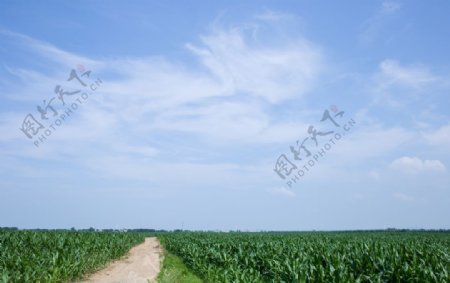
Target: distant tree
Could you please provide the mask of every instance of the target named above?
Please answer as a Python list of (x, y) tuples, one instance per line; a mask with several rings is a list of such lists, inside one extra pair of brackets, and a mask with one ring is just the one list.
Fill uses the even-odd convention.
[(0, 227), (0, 230), (13, 231), (15, 231), (20, 230), (16, 227)]

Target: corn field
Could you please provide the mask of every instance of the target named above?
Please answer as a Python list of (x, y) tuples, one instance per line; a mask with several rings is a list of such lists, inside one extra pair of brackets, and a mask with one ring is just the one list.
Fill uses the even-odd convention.
[(450, 233), (438, 232), (331, 232), (329, 233), (178, 233), (166, 234), (160, 237), (162, 242), (168, 250), (182, 258), (186, 265), (207, 282), (366, 282), (450, 282)]
[(0, 231), (0, 282), (65, 282), (79, 278), (104, 266), (107, 262), (122, 256), (133, 246), (144, 241), (144, 234), (138, 233), (100, 232), (42, 231)]

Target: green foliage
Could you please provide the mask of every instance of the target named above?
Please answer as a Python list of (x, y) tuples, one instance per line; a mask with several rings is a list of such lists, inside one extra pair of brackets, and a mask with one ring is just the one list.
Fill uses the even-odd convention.
[(161, 283), (202, 283), (203, 281), (190, 272), (184, 264), (181, 259), (171, 253), (165, 252), (161, 270), (159, 274), (156, 282)]
[(414, 232), (356, 232), (352, 233), (174, 233), (161, 235), (160, 238), (166, 249), (182, 258), (185, 264), (207, 282), (358, 282), (450, 282), (450, 233)]
[(82, 232), (68, 231), (16, 231), (0, 230), (0, 282), (62, 282), (77, 279), (102, 267), (111, 260), (119, 258), (123, 255), (133, 246), (144, 241), (145, 235), (141, 233)]

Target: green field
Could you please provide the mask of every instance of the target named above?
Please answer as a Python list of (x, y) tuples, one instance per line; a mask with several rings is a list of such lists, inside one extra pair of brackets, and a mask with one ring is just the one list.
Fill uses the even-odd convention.
[(161, 235), (161, 241), (170, 252), (179, 256), (192, 271), (207, 282), (403, 282), (450, 282), (450, 233), (416, 232), (335, 232), (329, 233), (176, 233)]
[[(172, 232), (156, 234), (166, 250), (164, 264), (157, 282), (171, 283), (204, 282), (396, 282), (450, 282), (450, 232), (395, 232), (381, 231), (379, 232), (298, 232), (246, 233)], [(112, 260), (121, 257), (132, 247), (142, 242), (149, 233), (126, 232), (51, 231), (9, 231), (0, 229), (0, 282), (69, 282), (99, 269)]]
[(144, 241), (144, 234), (140, 233), (96, 232), (54, 231), (10, 231), (0, 230), (0, 282), (65, 282), (79, 278), (102, 267), (111, 260), (121, 257), (133, 246)]

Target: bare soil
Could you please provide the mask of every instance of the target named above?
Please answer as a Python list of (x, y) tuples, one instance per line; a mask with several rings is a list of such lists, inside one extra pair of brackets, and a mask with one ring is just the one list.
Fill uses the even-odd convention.
[(79, 283), (146, 283), (156, 278), (160, 270), (160, 266), (162, 249), (158, 240), (155, 236), (150, 238), (146, 238), (144, 243), (134, 247), (131, 249), (125, 259), (119, 260), (112, 263), (106, 268), (95, 273), (90, 276), (85, 280)]

